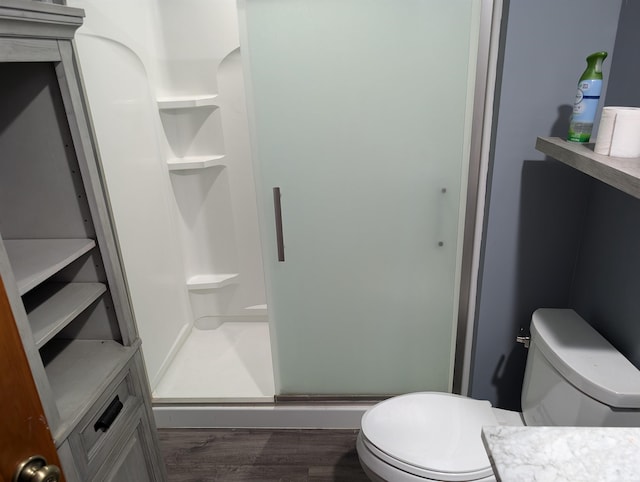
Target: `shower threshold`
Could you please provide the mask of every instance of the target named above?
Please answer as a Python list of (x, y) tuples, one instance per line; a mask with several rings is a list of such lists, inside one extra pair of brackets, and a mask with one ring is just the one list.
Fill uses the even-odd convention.
[(363, 414), (374, 403), (319, 403), (295, 404), (291, 403), (273, 404), (240, 404), (236, 405), (220, 404), (166, 404), (154, 404), (153, 411), (156, 423), (159, 428), (281, 428), (300, 429), (304, 428), (323, 429), (358, 429)]

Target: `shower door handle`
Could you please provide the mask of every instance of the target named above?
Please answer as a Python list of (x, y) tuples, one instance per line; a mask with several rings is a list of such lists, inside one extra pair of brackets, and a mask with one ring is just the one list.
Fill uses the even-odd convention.
[(273, 194), (274, 210), (275, 218), (276, 238), (277, 248), (277, 256), (279, 262), (285, 262), (284, 247), (283, 228), (282, 221), (281, 198), (280, 187), (273, 187)]
[(444, 246), (445, 230), (445, 224), (446, 198), (447, 188), (443, 187), (438, 191), (440, 192), (439, 199), (437, 205), (436, 224), (436, 228), (435, 230), (437, 246), (442, 247)]

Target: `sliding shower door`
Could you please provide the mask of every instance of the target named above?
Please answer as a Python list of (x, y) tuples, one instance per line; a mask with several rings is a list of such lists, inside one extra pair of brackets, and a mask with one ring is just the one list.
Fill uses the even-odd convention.
[(451, 390), (464, 209), (466, 192), (480, 2), (471, 0), (246, 0), (241, 3), (245, 21), (248, 83), (259, 187), (277, 392), (281, 394), (343, 395), (392, 394), (416, 390)]

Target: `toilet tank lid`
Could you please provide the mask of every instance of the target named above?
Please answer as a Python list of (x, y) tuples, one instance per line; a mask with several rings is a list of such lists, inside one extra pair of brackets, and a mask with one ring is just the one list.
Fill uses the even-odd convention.
[(532, 344), (536, 345), (545, 357), (571, 384), (584, 393), (606, 405), (619, 408), (640, 408), (640, 371), (590, 325), (574, 311), (569, 309), (539, 309), (533, 314), (531, 326)]

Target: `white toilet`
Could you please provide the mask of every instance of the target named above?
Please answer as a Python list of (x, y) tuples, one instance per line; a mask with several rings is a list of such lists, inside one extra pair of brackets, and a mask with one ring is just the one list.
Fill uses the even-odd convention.
[(531, 343), (526, 366), (522, 397), (523, 414), (493, 408), (490, 403), (456, 395), (436, 392), (414, 393), (391, 398), (372, 407), (363, 415), (357, 448), (361, 464), (371, 480), (392, 482), (441, 481), (496, 481), (481, 439), (481, 427), (489, 425), (524, 425), (541, 426), (640, 426), (640, 371), (633, 365), (573, 310), (561, 309), (539, 309), (533, 314), (531, 326)]

